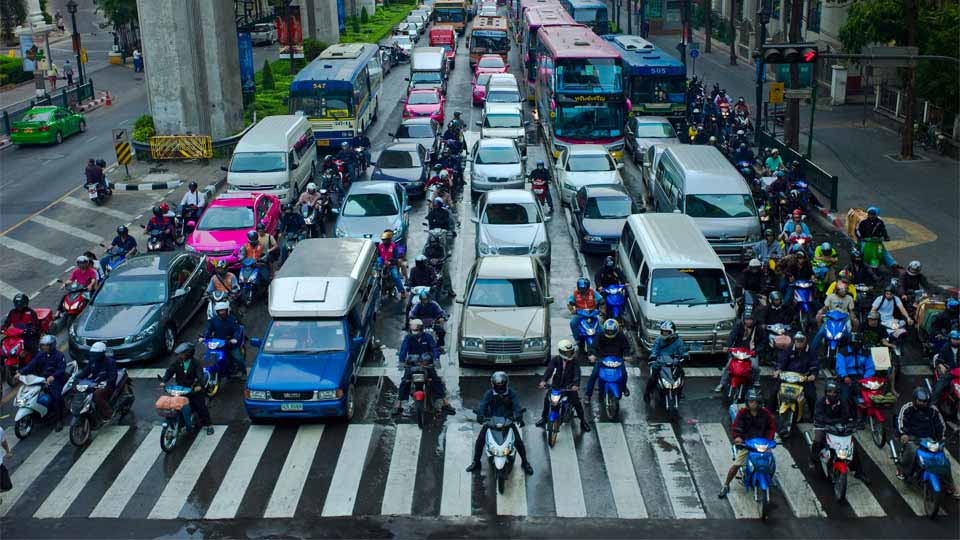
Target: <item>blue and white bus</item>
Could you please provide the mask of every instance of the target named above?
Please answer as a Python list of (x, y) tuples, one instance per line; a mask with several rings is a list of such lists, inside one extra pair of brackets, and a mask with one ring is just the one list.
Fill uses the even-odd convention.
[(365, 130), (376, 121), (383, 82), (383, 70), (378, 46), (373, 44), (351, 43), (332, 45), (298, 73), (291, 84), (289, 106), (291, 114), (302, 111), (311, 122), (319, 154), (336, 153), (342, 141), (348, 141)]
[(610, 32), (607, 6), (603, 0), (560, 0), (561, 4), (569, 13), (577, 23), (585, 25), (589, 27), (598, 35), (602, 35)]
[(671, 56), (648, 41), (637, 36), (629, 35), (604, 35), (604, 39), (619, 52), (623, 60), (626, 95), (632, 101), (632, 115), (661, 116), (666, 117), (676, 125), (683, 122), (686, 112), (685, 94), (686, 90), (686, 69), (681, 61)]

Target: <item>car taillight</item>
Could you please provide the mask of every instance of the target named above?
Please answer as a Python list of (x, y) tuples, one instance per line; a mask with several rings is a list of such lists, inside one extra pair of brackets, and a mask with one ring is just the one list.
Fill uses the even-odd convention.
[(17, 133), (19, 132), (19, 128), (11, 128), (11, 133)]
[(49, 126), (41, 126), (38, 131), (43, 132), (48, 132), (49, 130)]

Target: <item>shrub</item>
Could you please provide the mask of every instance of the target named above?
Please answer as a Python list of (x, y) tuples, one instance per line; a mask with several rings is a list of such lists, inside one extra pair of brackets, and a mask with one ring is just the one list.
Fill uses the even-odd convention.
[(33, 79), (33, 73), (23, 71), (23, 63), (21, 58), (13, 58), (6, 56), (0, 56), (0, 85), (13, 84)]
[(148, 115), (142, 115), (135, 121), (133, 134), (132, 135), (133, 140), (141, 142), (148, 142), (150, 138), (156, 134), (155, 125), (152, 116)]
[(360, 19), (360, 23), (364, 25), (366, 25), (368, 22), (369, 17), (367, 12), (366, 7), (362, 7), (361, 10)]
[(275, 90), (275, 82), (272, 70), (269, 61), (265, 59), (264, 64), (262, 71), (262, 80), (261, 87), (265, 90)]
[(327, 43), (309, 38), (303, 39), (303, 44), (305, 60), (309, 62), (316, 58), (324, 50), (329, 46)]

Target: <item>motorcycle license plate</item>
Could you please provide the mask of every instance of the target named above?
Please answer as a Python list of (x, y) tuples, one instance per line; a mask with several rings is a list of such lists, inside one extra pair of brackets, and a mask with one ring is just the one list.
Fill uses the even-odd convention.
[(303, 411), (303, 403), (281, 403), (281, 411), (288, 412), (298, 412)]
[(89, 199), (95, 199), (97, 198), (97, 194), (96, 190), (91, 190), (93, 191), (89, 191), (88, 194)]
[(508, 364), (512, 362), (512, 358), (510, 356), (506, 355), (497, 355), (493, 357), (496, 364)]

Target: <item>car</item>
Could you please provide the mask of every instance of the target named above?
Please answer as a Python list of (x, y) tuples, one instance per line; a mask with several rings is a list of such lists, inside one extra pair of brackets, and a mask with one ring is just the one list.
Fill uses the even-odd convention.
[(415, 27), (418, 34), (423, 34), (426, 28), (426, 23), (421, 16), (414, 15), (409, 15), (405, 20), (406, 23)]
[(409, 118), (402, 121), (395, 132), (389, 134), (395, 143), (412, 143), (422, 145), (427, 151), (426, 162), (432, 162), (433, 158), (439, 154), (440, 148), (443, 125), (432, 118)]
[(425, 183), (427, 178), (429, 163), (427, 157), (427, 151), (421, 144), (407, 143), (393, 143), (386, 146), (379, 155), (370, 178), (373, 181), (387, 181), (401, 183), (409, 195), (418, 195), (422, 196), (425, 192)]
[(499, 103), (522, 104), (523, 98), (519, 90), (516, 86), (492, 86), (488, 83), (484, 98), (485, 103)]
[(414, 44), (419, 41), (419, 33), (416, 25), (411, 24), (406, 22), (401, 22), (396, 28), (394, 32), (395, 34), (404, 35), (408, 37)]
[(544, 216), (542, 208), (531, 192), (521, 189), (503, 189), (484, 193), (477, 204), (477, 214), (471, 219), (476, 225), (475, 252), (477, 258), (496, 255), (524, 255), (537, 257), (546, 268), (550, 269), (551, 253), (551, 242), (546, 229), (546, 223), (550, 220), (550, 216)]
[(526, 156), (526, 142), (525, 129), (528, 124), (523, 118), (523, 112), (520, 104), (490, 102), (485, 105), (482, 116), (482, 120), (475, 123), (480, 127), (480, 138), (504, 138), (513, 139), (517, 144), (522, 154)]
[(394, 34), (388, 41), (388, 45), (392, 46), (395, 44), (403, 51), (408, 55), (411, 53), (414, 44), (412, 40), (409, 35), (405, 34)]
[(486, 54), (481, 56), (476, 65), (475, 70), (475, 74), (486, 73), (507, 73), (510, 64), (506, 64), (501, 56), (496, 54)]
[(365, 181), (352, 184), (340, 207), (334, 211), (338, 214), (335, 229), (335, 238), (368, 238), (378, 241), (381, 233), (388, 229), (394, 231), (394, 240), (401, 244), (405, 244), (411, 208), (408, 204), (407, 193), (401, 184), (394, 182)]
[(165, 252), (138, 255), (125, 261), (111, 271), (90, 303), (68, 329), (69, 353), (76, 361), (82, 361), (92, 345), (100, 340), (105, 343), (118, 363), (136, 362), (160, 357), (164, 359), (173, 351), (178, 333), (188, 326), (193, 315), (204, 306), (203, 297), (210, 275), (204, 256), (197, 253), (181, 252)]
[(484, 103), (486, 91), (486, 84), (492, 74), (493, 73), (480, 73), (474, 75), (472, 85), (472, 104), (475, 106), (479, 106)]
[(469, 160), (472, 163), (470, 181), (472, 200), (477, 201), (480, 192), (508, 188), (515, 188), (522, 189), (525, 184), (525, 171), (526, 157), (523, 157), (515, 141), (511, 139), (497, 138), (477, 140), (472, 149)]
[(519, 87), (518, 81), (514, 75), (510, 73), (495, 73), (490, 75), (490, 77), (487, 83), (489, 87), (506, 86), (517, 88)]
[(625, 128), (625, 144), (636, 165), (642, 166), (645, 152), (652, 144), (676, 144), (680, 143), (673, 126), (667, 118), (651, 116), (636, 116), (629, 119)]
[(576, 191), (585, 185), (596, 184), (624, 183), (620, 174), (621, 164), (617, 163), (603, 145), (595, 144), (580, 144), (564, 148), (555, 164), (555, 175), (562, 202), (568, 204)]
[(266, 23), (254, 24), (254, 26), (250, 32), (252, 42), (254, 45), (261, 44), (271, 45), (278, 40), (276, 27), (274, 24)]
[(443, 124), (444, 119), (445, 99), (438, 89), (412, 89), (409, 90), (403, 107), (402, 114), (404, 119), (419, 117), (427, 117)]
[(633, 201), (622, 184), (598, 184), (581, 187), (571, 200), (571, 211), (574, 229), (579, 241), (580, 250), (584, 253), (609, 253), (615, 251), (626, 219), (635, 212)]
[(11, 143), (16, 145), (35, 144), (60, 144), (68, 136), (86, 131), (86, 121), (83, 115), (58, 106), (41, 106), (31, 108), (18, 120), (12, 122), (10, 126), (10, 137)]
[(281, 210), (281, 204), (278, 198), (270, 194), (238, 192), (222, 194), (208, 204), (197, 225), (186, 241), (186, 251), (205, 255), (210, 265), (219, 260), (225, 260), (231, 269), (238, 269), (240, 265), (239, 249), (247, 242), (247, 232), (255, 230), (257, 222), (264, 224), (267, 232), (276, 238)]
[(551, 346), (550, 305), (554, 301), (549, 292), (549, 273), (535, 257), (523, 256), (492, 256), (477, 259), (468, 275), (464, 296), (455, 300), (463, 305), (457, 327), (458, 359), (460, 365), (481, 364), (493, 366), (510, 365), (541, 365), (549, 358)]

